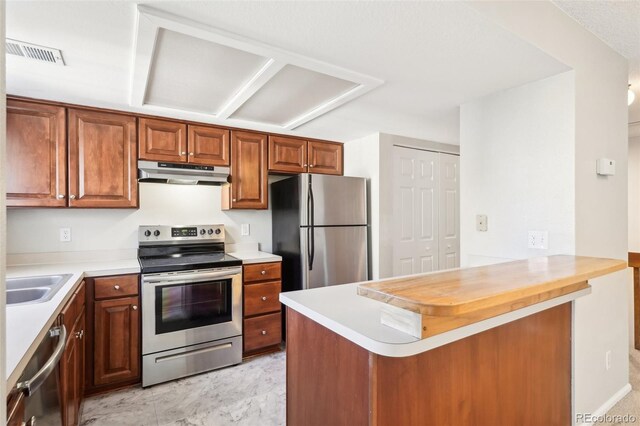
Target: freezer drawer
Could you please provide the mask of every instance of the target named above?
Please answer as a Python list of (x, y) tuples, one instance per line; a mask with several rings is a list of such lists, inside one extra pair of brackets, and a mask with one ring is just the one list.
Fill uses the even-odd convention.
[(303, 289), (364, 281), (368, 279), (367, 250), (367, 226), (342, 226), (340, 227), (325, 227), (301, 228), (301, 237), (303, 273), (302, 284)]

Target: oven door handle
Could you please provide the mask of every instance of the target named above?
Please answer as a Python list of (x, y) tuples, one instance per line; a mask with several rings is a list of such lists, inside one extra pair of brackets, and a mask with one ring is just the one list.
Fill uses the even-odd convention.
[(239, 268), (228, 269), (223, 271), (200, 273), (190, 273), (170, 275), (143, 275), (142, 280), (144, 283), (157, 284), (175, 284), (206, 281), (215, 278), (232, 278), (233, 276), (241, 273), (243, 269)]

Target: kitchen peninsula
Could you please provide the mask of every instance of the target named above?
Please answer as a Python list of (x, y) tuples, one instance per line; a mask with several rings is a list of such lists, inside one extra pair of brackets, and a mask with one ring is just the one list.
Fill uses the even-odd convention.
[(350, 284), (281, 294), (280, 299), (287, 307), (287, 424), (324, 425), (494, 425), (523, 424), (570, 425), (572, 409), (572, 301), (591, 292), (588, 280), (627, 268), (622, 260), (569, 256), (550, 256), (479, 267), (397, 278), (371, 283)]

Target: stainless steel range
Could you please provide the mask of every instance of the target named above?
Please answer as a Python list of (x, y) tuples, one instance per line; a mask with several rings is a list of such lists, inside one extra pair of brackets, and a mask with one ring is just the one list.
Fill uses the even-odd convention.
[(240, 363), (242, 358), (242, 269), (240, 260), (225, 254), (224, 247), (225, 233), (223, 225), (201, 225), (197, 226), (140, 226), (139, 231), (139, 246), (138, 255), (142, 273), (142, 387), (226, 366)]

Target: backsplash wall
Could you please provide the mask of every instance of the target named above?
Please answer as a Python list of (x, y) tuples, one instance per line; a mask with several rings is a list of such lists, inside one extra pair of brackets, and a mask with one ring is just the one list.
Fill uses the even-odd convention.
[[(175, 185), (148, 183), (140, 183), (140, 209), (77, 209), (69, 208), (57, 209), (23, 208), (9, 209), (7, 213), (7, 254), (70, 251), (111, 250), (132, 249), (137, 248), (137, 231), (139, 225), (225, 224), (227, 233), (226, 243), (236, 243), (259, 242), (261, 250), (271, 251), (271, 210), (221, 211), (221, 187), (215, 186)], [(59, 229), (63, 227), (71, 228), (72, 242), (59, 242)], [(240, 236), (240, 226), (244, 223), (250, 224), (250, 236)]]

